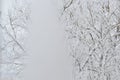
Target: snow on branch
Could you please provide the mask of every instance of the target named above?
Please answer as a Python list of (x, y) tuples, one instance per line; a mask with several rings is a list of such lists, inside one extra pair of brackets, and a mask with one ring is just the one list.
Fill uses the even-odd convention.
[(120, 79), (119, 74), (120, 76), (120, 1), (118, 0), (66, 0), (68, 1), (64, 0), (63, 3), (64, 4), (68, 3), (66, 4), (68, 5), (63, 5), (63, 12), (61, 12), (62, 16), (61, 17), (61, 21), (65, 23), (66, 28), (65, 32), (66, 31), (68, 46), (70, 51), (69, 51), (74, 61), (74, 70), (75, 80), (118, 80)]

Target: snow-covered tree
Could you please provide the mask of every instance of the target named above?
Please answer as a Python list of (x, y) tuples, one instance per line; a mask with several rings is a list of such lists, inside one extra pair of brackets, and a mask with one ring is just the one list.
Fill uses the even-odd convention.
[(29, 17), (30, 12), (29, 5), (26, 1), (27, 0), (9, 0), (11, 1), (7, 0), (8, 1), (4, 0), (3, 0), (1, 14), (0, 21), (1, 19), (0, 24), (0, 29), (2, 34), (2, 38), (0, 39), (2, 39), (0, 47), (0, 80), (15, 80), (17, 79), (17, 75), (20, 73), (24, 66), (24, 57), (26, 52), (24, 44), (25, 44), (25, 42), (28, 32), (27, 26), (30, 19), (30, 15)]
[(66, 26), (66, 31), (67, 39), (69, 46), (70, 53), (73, 58), (74, 62), (74, 74), (75, 80), (120, 80), (120, 0), (63, 0), (63, 6), (61, 14), (61, 17), (62, 23), (63, 21)]

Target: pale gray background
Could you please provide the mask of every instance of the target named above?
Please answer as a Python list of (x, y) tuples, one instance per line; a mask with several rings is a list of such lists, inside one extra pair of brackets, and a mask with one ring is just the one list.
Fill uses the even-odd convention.
[(57, 12), (57, 8), (55, 3), (58, 1), (48, 0), (32, 0), (32, 13), (31, 15), (32, 25), (30, 25), (30, 38), (28, 44), (28, 54), (30, 54), (30, 59), (26, 62), (28, 62), (26, 69), (24, 71), (24, 80), (72, 80), (72, 65), (71, 58), (67, 52), (66, 45), (64, 37), (65, 37), (64, 30), (64, 26), (60, 25), (59, 21), (57, 19), (58, 17)]

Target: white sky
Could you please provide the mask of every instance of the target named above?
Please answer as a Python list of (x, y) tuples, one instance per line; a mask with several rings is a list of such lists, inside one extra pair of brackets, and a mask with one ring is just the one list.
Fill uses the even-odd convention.
[(72, 80), (72, 63), (70, 57), (65, 48), (64, 31), (64, 27), (59, 24), (57, 20), (58, 15), (57, 17), (56, 9), (54, 4), (55, 4), (53, 0), (32, 0), (32, 24), (30, 27), (30, 32), (31, 37), (29, 41), (29, 45), (28, 52), (31, 54), (30, 59), (28, 62), (29, 63), (27, 69), (23, 72), (25, 73), (24, 78), (24, 80)]

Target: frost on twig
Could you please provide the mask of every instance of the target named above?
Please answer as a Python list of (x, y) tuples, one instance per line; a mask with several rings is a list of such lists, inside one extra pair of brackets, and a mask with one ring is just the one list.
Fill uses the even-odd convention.
[(60, 13), (62, 14), (61, 19), (64, 23), (66, 25), (66, 29), (67, 39), (71, 56), (73, 57), (74, 63), (74, 74), (75, 80), (119, 80), (120, 78), (120, 1), (118, 0), (64, 0), (63, 4), (65, 4), (63, 7), (63, 12)]
[(2, 31), (2, 43), (0, 47), (1, 48), (0, 53), (1, 53), (0, 57), (1, 55), (0, 66), (0, 80), (15, 80), (17, 79), (17, 75), (21, 72), (24, 67), (24, 56), (26, 55), (25, 42), (26, 39), (28, 34), (28, 26), (27, 26), (30, 19), (30, 11), (28, 3), (24, 2), (27, 0), (11, 0), (11, 6), (6, 9), (6, 14), (3, 14), (2, 17), (0, 25), (0, 27)]

